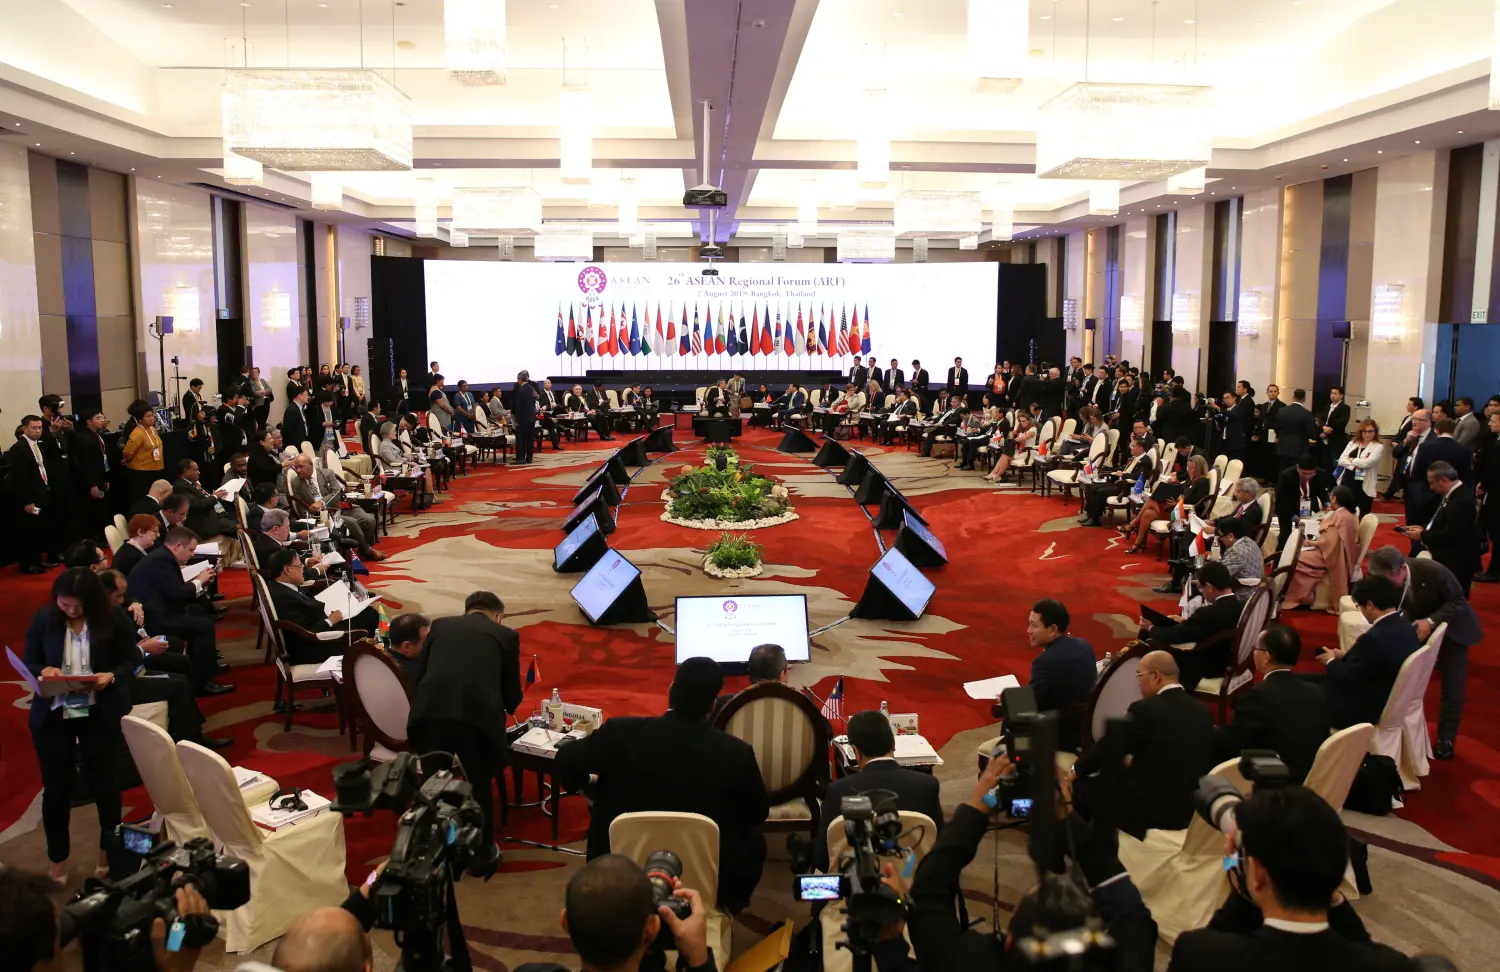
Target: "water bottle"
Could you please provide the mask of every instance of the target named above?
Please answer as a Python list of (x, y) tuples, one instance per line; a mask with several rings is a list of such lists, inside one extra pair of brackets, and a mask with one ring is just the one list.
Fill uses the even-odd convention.
[(1112, 653), (1107, 651), (1102, 661), (1099, 665), (1099, 671), (1104, 671), (1108, 669), (1112, 661)]
[(880, 703), (879, 710), (882, 716), (889, 720), (890, 715), (887, 701), (883, 700)]
[(546, 707), (547, 727), (554, 731), (560, 731), (563, 726), (563, 703), (558, 689), (554, 688)]

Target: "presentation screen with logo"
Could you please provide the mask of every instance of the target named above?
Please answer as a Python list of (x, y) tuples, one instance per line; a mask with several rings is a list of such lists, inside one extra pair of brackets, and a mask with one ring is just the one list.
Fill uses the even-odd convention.
[(640, 573), (637, 568), (616, 551), (611, 549), (605, 553), (571, 590), (571, 595), (580, 608), (590, 620), (597, 621)]
[(853, 355), (875, 355), (882, 370), (896, 357), (910, 381), (912, 358), (920, 358), (934, 388), (941, 384), (955, 356), (962, 356), (974, 381), (992, 368), (996, 341), (998, 264), (987, 262), (940, 264), (728, 264), (718, 277), (702, 277), (700, 265), (645, 263), (568, 264), (428, 260), (424, 263), (428, 354), (452, 378), (478, 383), (512, 382), (523, 368), (534, 376), (583, 375), (589, 370), (848, 370)]
[(935, 585), (897, 549), (891, 548), (871, 569), (872, 574), (915, 615), (921, 615), (935, 590)]
[(692, 657), (710, 657), (722, 663), (744, 664), (755, 646), (766, 643), (782, 645), (789, 662), (809, 661), (809, 644), (806, 596), (801, 594), (781, 595), (700, 596), (676, 598), (676, 659), (678, 663)]

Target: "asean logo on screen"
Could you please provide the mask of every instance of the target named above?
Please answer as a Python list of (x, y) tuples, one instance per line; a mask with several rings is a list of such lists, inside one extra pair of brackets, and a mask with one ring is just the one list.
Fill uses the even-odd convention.
[(738, 605), (736, 601), (731, 599), (723, 602), (721, 606), (723, 612), (727, 615), (732, 615), (736, 613), (738, 608)]

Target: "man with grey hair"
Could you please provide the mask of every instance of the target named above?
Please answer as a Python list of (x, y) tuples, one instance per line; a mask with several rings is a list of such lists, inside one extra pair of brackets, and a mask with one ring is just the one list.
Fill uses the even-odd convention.
[(1426, 471), (1428, 487), (1439, 502), (1424, 526), (1409, 524), (1401, 529), (1405, 535), (1424, 546), (1435, 560), (1449, 568), (1462, 586), (1466, 598), (1470, 592), (1473, 574), (1482, 566), (1478, 543), (1477, 508), (1472, 487), (1462, 482), (1460, 472), (1449, 462), (1438, 460), (1428, 464)]
[(387, 421), (380, 426), (377, 456), (382, 464), (391, 469), (399, 469), (405, 461), (404, 455), (399, 445), (396, 441), (397, 428), (394, 423)]
[[(746, 669), (751, 685), (768, 682), (778, 682), (785, 684), (788, 678), (789, 668), (784, 648), (776, 643), (765, 643), (753, 647), (747, 658)], [(737, 693), (720, 695), (715, 701), (711, 719), (716, 719), (719, 713)]]
[(318, 517), (325, 513), (342, 515), (344, 526), (350, 537), (358, 543), (361, 558), (374, 563), (386, 558), (373, 548), (372, 544), (378, 536), (378, 528), (371, 513), (357, 507), (341, 510), (344, 496), (344, 487), (340, 478), (329, 469), (316, 467), (311, 457), (304, 454), (294, 458), (293, 467), (295, 475), (290, 484), (289, 491), (294, 509), (307, 516)]
[(1259, 483), (1252, 477), (1244, 477), (1236, 481), (1234, 488), (1235, 505), (1230, 512), (1207, 525), (1211, 534), (1217, 528), (1219, 521), (1231, 517), (1240, 521), (1243, 531), (1240, 536), (1253, 535), (1263, 521), (1263, 513), (1257, 501), (1260, 493)]
[(1438, 720), (1438, 739), (1434, 749), (1434, 757), (1445, 760), (1453, 758), (1454, 743), (1463, 711), (1469, 647), (1480, 640), (1482, 632), (1475, 614), (1461, 586), (1450, 570), (1436, 560), (1404, 557), (1396, 547), (1386, 546), (1372, 552), (1367, 559), (1368, 574), (1385, 577), (1403, 588), (1399, 610), (1402, 616), (1414, 625), (1419, 640), (1425, 642), (1436, 627), (1442, 624), (1448, 625), (1438, 659), (1442, 690)]
[[(290, 514), (284, 509), (272, 508), (264, 511), (260, 523), (260, 531), (254, 538), (254, 545), (257, 562), (264, 564), (273, 553), (291, 544)], [(304, 562), (304, 574), (307, 579), (322, 579), (325, 575), (321, 568), (322, 553), (315, 550)]]

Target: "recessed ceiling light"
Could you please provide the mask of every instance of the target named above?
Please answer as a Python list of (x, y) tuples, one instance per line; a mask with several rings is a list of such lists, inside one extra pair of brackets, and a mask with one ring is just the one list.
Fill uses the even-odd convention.
[(1196, 23), (1196, 19), (1187, 19), (1182, 22), (1188, 25), (1192, 25)]
[(329, 7), (329, 3), (319, 3), (316, 5), (320, 8), (325, 8)]
[(1341, 160), (1346, 163), (1349, 161), (1346, 157), (1345, 159)]
[(76, 155), (76, 152), (72, 151), (70, 151), (70, 155)]
[(1462, 130), (1457, 130), (1457, 134), (1464, 134), (1464, 131)]
[(561, 4), (553, 3), (549, 4), (549, 8), (553, 10), (560, 9)]
[(133, 167), (129, 170), (133, 172), (137, 170), (135, 169), (137, 168)]
[(161, 4), (162, 8), (167, 9), (172, 9), (174, 6), (174, 4), (168, 3)]
[(1377, 154), (1383, 154), (1383, 150), (1377, 150)]
[(1420, 145), (1421, 143), (1421, 141), (1419, 140), (1415, 140), (1415, 144)]
[(1126, 18), (1122, 17), (1113, 17), (1112, 21), (1117, 22), (1121, 22)]
[(247, 0), (241, 0), (240, 6), (245, 7), (249, 7), (253, 4)]
[(35, 147), (41, 147), (41, 143), (35, 143)]

